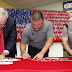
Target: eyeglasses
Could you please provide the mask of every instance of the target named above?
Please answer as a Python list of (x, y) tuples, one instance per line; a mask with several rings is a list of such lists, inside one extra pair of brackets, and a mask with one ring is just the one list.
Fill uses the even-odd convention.
[(5, 24), (0, 24), (0, 26), (5, 26)]

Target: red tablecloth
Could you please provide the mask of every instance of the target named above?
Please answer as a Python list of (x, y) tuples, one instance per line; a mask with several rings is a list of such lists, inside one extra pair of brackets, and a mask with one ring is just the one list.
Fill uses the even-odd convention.
[[(20, 61), (14, 61), (13, 64), (7, 65), (0, 65), (0, 72), (72, 72), (72, 60), (71, 62), (72, 58), (70, 57), (66, 58), (62, 58), (54, 59), (47, 59), (49, 58), (42, 60), (44, 59), (40, 60), (36, 61), (38, 60), (32, 60), (32, 58), (30, 59), (20, 59)], [(67, 61), (68, 60), (70, 61)]]

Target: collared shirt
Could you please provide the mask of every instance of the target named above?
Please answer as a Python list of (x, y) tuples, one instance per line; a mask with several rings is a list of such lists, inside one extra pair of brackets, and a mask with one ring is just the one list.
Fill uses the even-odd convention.
[(68, 38), (68, 44), (72, 50), (72, 22), (70, 22), (66, 25), (68, 25), (68, 30), (65, 25), (64, 27), (63, 32), (62, 34), (62, 37), (64, 37)]
[[(7, 50), (2, 51), (5, 52), (8, 54), (9, 54), (9, 51)], [(4, 28), (6, 26), (5, 24)], [(2, 28), (2, 30), (3, 30), (3, 29)]]
[(28, 44), (39, 49), (43, 48), (43, 47), (45, 44), (47, 40), (47, 38), (52, 37), (53, 37), (53, 28), (51, 22), (45, 20), (41, 28), (37, 31), (35, 31), (32, 27), (31, 23), (27, 25), (22, 34), (22, 37), (21, 42), (25, 44), (29, 43)]

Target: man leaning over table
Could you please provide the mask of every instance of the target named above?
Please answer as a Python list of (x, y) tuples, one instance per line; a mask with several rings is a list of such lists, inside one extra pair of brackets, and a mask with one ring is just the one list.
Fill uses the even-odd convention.
[(0, 59), (4, 59), (6, 57), (15, 57), (16, 51), (16, 34), (17, 36), (16, 31), (16, 24), (14, 19), (8, 16), (8, 14), (6, 10), (0, 7)]
[[(31, 22), (29, 25), (28, 23), (24, 30), (22, 34), (22, 37), (20, 47), (22, 57), (25, 59), (29, 58), (30, 56), (33, 57), (35, 58), (33, 59), (37, 58), (40, 59), (44, 57), (48, 57), (48, 51), (53, 42), (53, 28), (51, 22), (44, 20), (43, 22), (43, 14), (39, 11), (34, 11), (31, 15)], [(25, 52), (26, 48), (26, 44), (28, 43), (29, 44), (28, 49), (28, 53)]]

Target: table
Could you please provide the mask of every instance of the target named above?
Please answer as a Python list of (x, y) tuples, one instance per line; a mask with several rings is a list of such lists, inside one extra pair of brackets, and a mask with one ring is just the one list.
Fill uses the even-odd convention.
[(72, 57), (47, 57), (45, 58), (44, 58), (40, 60), (34, 59), (36, 60), (32, 60), (32, 58), (28, 59), (16, 58), (20, 60), (18, 61), (14, 61), (13, 64), (5, 65), (0, 65), (0, 72), (72, 72)]

